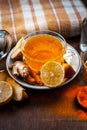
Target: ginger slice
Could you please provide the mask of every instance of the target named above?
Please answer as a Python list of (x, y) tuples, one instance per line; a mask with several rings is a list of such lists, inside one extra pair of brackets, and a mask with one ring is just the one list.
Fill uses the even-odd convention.
[(16, 61), (17, 60), (22, 60), (23, 59), (23, 55), (20, 48), (18, 48), (14, 53), (14, 50), (11, 56), (11, 59)]
[(15, 60), (18, 59), (22, 59), (23, 57), (21, 50), (21, 45), (23, 40), (23, 36), (17, 43), (14, 48), (11, 56), (11, 59)]
[(16, 101), (21, 101), (27, 98), (28, 98), (27, 92), (26, 94), (24, 87), (23, 89), (22, 86), (15, 82), (12, 78), (9, 77), (5, 80), (12, 86), (13, 90), (13, 99)]

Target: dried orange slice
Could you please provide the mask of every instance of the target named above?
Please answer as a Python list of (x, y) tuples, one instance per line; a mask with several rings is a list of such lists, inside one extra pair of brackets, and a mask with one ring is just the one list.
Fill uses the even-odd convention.
[(64, 77), (65, 73), (64, 75), (64, 70), (61, 64), (55, 61), (51, 61), (46, 63), (42, 66), (40, 73), (40, 74), (42, 81), (44, 84), (45, 85), (49, 87), (54, 87), (59, 86), (63, 81)]
[(13, 93), (13, 89), (12, 89), (11, 85), (4, 81), (0, 81), (0, 105), (3, 105), (9, 102), (12, 98)]
[(87, 86), (82, 87), (78, 92), (77, 95), (77, 99), (80, 105), (85, 108), (87, 109)]

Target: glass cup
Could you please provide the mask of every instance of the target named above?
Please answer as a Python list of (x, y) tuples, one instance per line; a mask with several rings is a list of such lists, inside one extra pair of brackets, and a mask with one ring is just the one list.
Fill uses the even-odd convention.
[(81, 56), (83, 65), (86, 71), (87, 71), (87, 51), (85, 52), (81, 52)]
[(54, 61), (52, 60), (56, 61), (61, 62), (63, 58), (63, 56), (66, 52), (66, 42), (64, 38), (59, 34), (55, 32), (51, 31), (37, 31), (39, 32), (35, 32), (31, 33), (25, 37), (22, 43), (21, 50), (22, 48), (22, 52), (25, 58), (25, 62), (28, 64), (31, 69), (35, 70), (40, 71), (41, 68), (43, 64), (49, 61)]
[(83, 78), (86, 83), (87, 83), (87, 51), (85, 52), (81, 52), (81, 56), (83, 67)]

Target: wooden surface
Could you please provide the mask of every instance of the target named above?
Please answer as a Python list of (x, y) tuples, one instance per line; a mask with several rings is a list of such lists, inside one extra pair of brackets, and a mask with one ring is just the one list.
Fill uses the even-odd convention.
[[(36, 90), (26, 89), (27, 93), (28, 93), (29, 97), (28, 99), (22, 102), (17, 102), (13, 101), (13, 100), (6, 105), (4, 106), (0, 106), (0, 130), (80, 130), (84, 129), (83, 130), (87, 129), (87, 124), (85, 120), (84, 114), (87, 116), (87, 111), (85, 110), (77, 103), (76, 98), (76, 92), (78, 87), (86, 84), (83, 80), (83, 72), (82, 67), (79, 73), (73, 81), (62, 87), (50, 90)], [(79, 37), (75, 38), (66, 39), (69, 44), (70, 44), (77, 49), (78, 52), (80, 52), (79, 49)]]

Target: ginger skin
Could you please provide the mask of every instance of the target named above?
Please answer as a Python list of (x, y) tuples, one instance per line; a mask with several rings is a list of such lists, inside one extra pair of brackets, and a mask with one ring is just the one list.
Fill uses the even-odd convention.
[(28, 76), (29, 74), (29, 68), (28, 67), (24, 62), (20, 61), (17, 61), (13, 63), (12, 66), (12, 74), (18, 77), (19, 76), (23, 77), (24, 78)]

